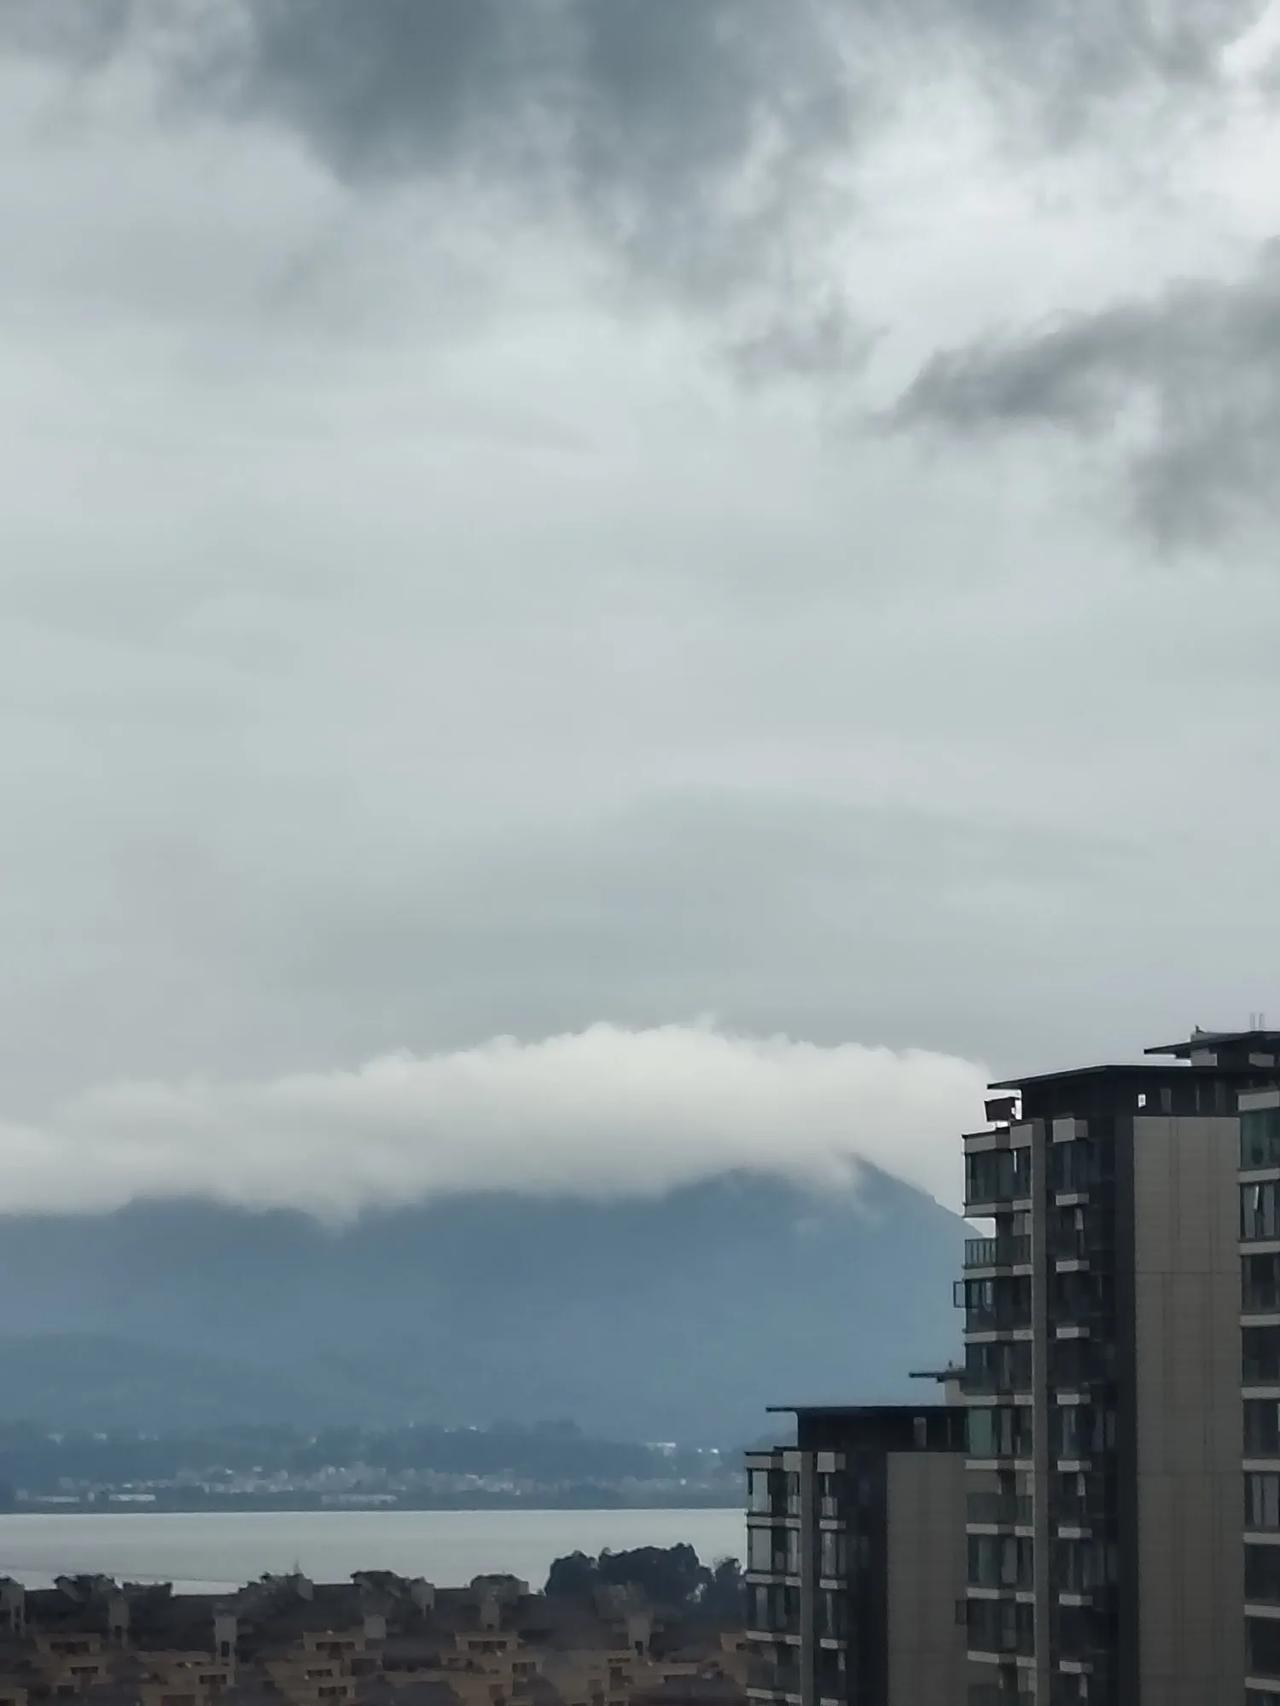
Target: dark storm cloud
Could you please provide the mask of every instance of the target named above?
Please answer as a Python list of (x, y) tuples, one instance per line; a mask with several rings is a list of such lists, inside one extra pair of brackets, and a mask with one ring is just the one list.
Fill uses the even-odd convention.
[(959, 436), (983, 430), (1015, 432), (1040, 425), (1122, 450), (1138, 515), (1162, 540), (1173, 543), (1208, 538), (1251, 513), (1277, 507), (1274, 471), (1280, 451), (1280, 244), (1268, 244), (1253, 271), (1241, 281), (1183, 282), (1148, 302), (1115, 305), (1018, 338), (991, 340), (934, 356), (916, 379), (895, 411), (899, 424), (935, 424)]
[(1263, 0), (1187, 0), (1165, 6), (1129, 0), (857, 0), (525, 0), (518, 7), (488, 0), (255, 0), (244, 8), (238, 71), (248, 99), (297, 123), (326, 157), (345, 170), (419, 170), (439, 165), (482, 135), (531, 168), (549, 137), (530, 117), (545, 121), (585, 196), (611, 204), (620, 193), (653, 211), (738, 167), (763, 143), (784, 160), (823, 157), (847, 144), (853, 118), (924, 71), (959, 62), (981, 81), (1016, 81), (1060, 130), (1097, 103), (1148, 79), (1180, 85), (1214, 80), (1219, 49), (1259, 16)]
[(151, 43), (177, 98), (287, 126), (336, 174), (354, 186), (441, 180), (475, 198), (498, 197), (504, 219), (567, 208), (626, 265), (623, 277), (717, 300), (756, 289), (783, 301), (782, 326), (746, 363), (749, 371), (806, 369), (832, 339), (839, 357), (859, 338), (856, 320), (830, 300), (819, 249), (851, 216), (828, 198), (831, 176), (847, 171), (862, 135), (926, 80), (956, 74), (1006, 109), (1024, 142), (1062, 141), (1080, 133), (1100, 105), (1137, 87), (1211, 83), (1219, 49), (1256, 17), (1263, 0), (1188, 0), (1159, 7), (1137, 0), (773, 0), (306, 0), (15, 0), (0, 28), (27, 47), (100, 52), (108, 40)]
[(569, 210), (626, 265), (626, 276), (719, 298), (773, 270), (799, 216), (809, 209), (814, 176), (848, 149), (861, 103), (837, 42), (835, 14), (815, 0), (780, 6), (769, 0), (532, 0), (515, 6), (496, 0), (390, 0), (353, 7), (340, 0), (262, 0), (245, 9), (238, 41), (221, 58), (196, 70), (196, 82), (211, 75), (228, 107), (291, 125), (335, 172), (351, 181), (445, 179), (475, 196), (502, 195), (506, 217)]

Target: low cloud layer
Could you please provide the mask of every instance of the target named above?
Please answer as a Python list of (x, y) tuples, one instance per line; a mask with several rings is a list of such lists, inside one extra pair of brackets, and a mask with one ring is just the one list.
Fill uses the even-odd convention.
[(606, 1198), (656, 1194), (735, 1170), (771, 1174), (819, 1188), (855, 1189), (864, 1164), (883, 1170), (955, 1207), (959, 1197), (956, 1133), (973, 1116), (985, 1079), (980, 1065), (942, 1054), (734, 1036), (708, 1026), (629, 1029), (599, 1023), (583, 1031), (529, 1043), (497, 1038), (473, 1049), (430, 1055), (395, 1054), (350, 1071), (303, 1074), (255, 1083), (121, 1083), (78, 1097), (40, 1125), (0, 1125), (0, 1155), (8, 1212), (102, 1212), (142, 1199), (197, 1197), (254, 1209), (290, 1207), (330, 1220), (438, 1196), (493, 1190)]

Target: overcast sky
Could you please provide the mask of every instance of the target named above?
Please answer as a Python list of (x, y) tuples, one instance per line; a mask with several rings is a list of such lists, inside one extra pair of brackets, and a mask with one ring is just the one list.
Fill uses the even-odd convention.
[[(1280, 1007), (1275, 889), (1280, 623), (1280, 12), (1256, 0), (262, 0), (0, 0), (0, 573), (4, 576), (0, 1076), (11, 1144), (62, 1158), (114, 1082), (144, 1079), (254, 1136), (276, 1082), (306, 1073), (342, 1086), (370, 1059), (410, 1050), (431, 1126), (440, 1069), (497, 1035), (571, 1042), (529, 1058), (583, 1081), (612, 1130), (639, 1066), (701, 1095), (717, 1040), (786, 1034), (801, 1123), (824, 1092), (843, 1098), (848, 1150), (883, 1160), (888, 1130), (918, 1183), (917, 1133), (972, 1121), (980, 1075), (1072, 1063)], [(884, 1057), (836, 1047), (931, 1051), (897, 1125), (885, 1112)], [(720, 1166), (741, 1080), (684, 1135)], [(583, 1032), (597, 1024), (631, 1064), (614, 1072)]]

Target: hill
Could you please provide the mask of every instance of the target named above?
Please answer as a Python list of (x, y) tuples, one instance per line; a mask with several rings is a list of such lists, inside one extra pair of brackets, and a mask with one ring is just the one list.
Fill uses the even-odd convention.
[(962, 1221), (898, 1182), (875, 1175), (859, 1198), (815, 1197), (772, 1180), (736, 1175), (659, 1198), (602, 1203), (483, 1194), (365, 1218), (337, 1231), (290, 1212), (252, 1214), (203, 1203), (151, 1203), (99, 1218), (5, 1218), (0, 1251), (0, 1418), (35, 1418), (56, 1426), (176, 1426), (261, 1421), (466, 1424), (567, 1417), (604, 1437), (721, 1442), (758, 1435), (768, 1403), (909, 1396), (908, 1369), (944, 1359), (956, 1343), (949, 1288), (959, 1266)]

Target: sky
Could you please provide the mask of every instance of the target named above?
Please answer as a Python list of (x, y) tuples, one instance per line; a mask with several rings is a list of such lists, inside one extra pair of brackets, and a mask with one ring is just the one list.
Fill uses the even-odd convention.
[(975, 1122), (984, 1078), (1117, 1056), (1280, 1004), (1275, 985), (1280, 484), (1280, 8), (1247, 0), (136, 0), (0, 0), (0, 454), (0, 693), (0, 1153), (26, 1207), (108, 1206), (121, 1191), (218, 1190), (214, 1154), (245, 1156), (246, 1193), (317, 1209), (470, 1186), (515, 1163), (529, 1189), (638, 1190), (763, 1159), (821, 1183), (870, 1160), (953, 1201), (958, 1130)]

